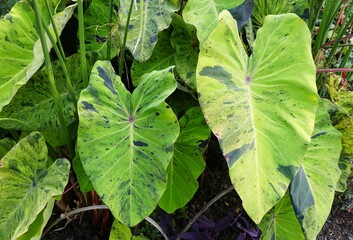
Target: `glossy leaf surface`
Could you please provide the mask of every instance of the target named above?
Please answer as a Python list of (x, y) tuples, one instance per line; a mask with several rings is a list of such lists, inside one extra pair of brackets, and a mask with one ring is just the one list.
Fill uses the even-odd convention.
[(227, 0), (189, 0), (183, 10), (183, 18), (186, 22), (195, 26), (197, 30), (197, 36), (200, 42), (200, 46), (202, 46), (210, 34), (214, 29), (217, 25), (219, 21), (218, 18), (219, 13), (223, 10), (228, 10), (233, 9), (238, 6), (244, 2), (244, 0), (235, 0), (231, 1)]
[(173, 155), (173, 145), (179, 133), (179, 125), (176, 117), (171, 109), (164, 101), (176, 88), (176, 84), (171, 68), (144, 75), (140, 84), (132, 94), (128, 92), (109, 62), (98, 61), (93, 68), (88, 87), (82, 91), (78, 105), (80, 122), (79, 126), (77, 147), (85, 171), (89, 177), (95, 189), (105, 203), (111, 210), (116, 219), (130, 226), (134, 226), (151, 213), (155, 208), (166, 187), (167, 167)]
[(187, 204), (193, 196), (198, 188), (198, 183), (197, 179), (206, 166), (203, 157), (202, 146), (204, 149), (207, 145), (210, 134), (210, 131), (205, 121), (202, 113), (200, 107), (194, 107), (187, 111), (185, 115), (179, 120), (181, 132), (177, 140), (174, 145), (174, 155), (167, 169), (168, 175), (168, 182), (167, 187), (159, 202), (160, 207), (169, 213), (171, 213)]
[(147, 60), (152, 54), (154, 48), (158, 40), (158, 33), (163, 30), (169, 27), (172, 20), (172, 16), (174, 12), (179, 10), (180, 4), (179, 0), (165, 0), (161, 1), (157, 0), (143, 1), (135, 1), (129, 24), (127, 27), (126, 25), (131, 0), (120, 0), (120, 7), (119, 11), (120, 23), (119, 32), (122, 39), (124, 35), (125, 28), (128, 27), (127, 45), (126, 45), (136, 60), (142, 62)]
[[(0, 20), (0, 46), (1, 44), (0, 53), (0, 110), (10, 102), (20, 87), (26, 83), (41, 66), (44, 60), (42, 49), (39, 38), (36, 31), (37, 26), (33, 9), (28, 1), (19, 1), (4, 18)], [(72, 5), (61, 12), (53, 16), (55, 22), (59, 33), (62, 31), (66, 23), (71, 17), (75, 9), (75, 5)], [(44, 19), (49, 26), (49, 20), (48, 12), (46, 9), (44, 0), (39, 0), (38, 3)], [(48, 1), (53, 13), (54, 7), (58, 4), (58, 0)], [(51, 46), (50, 41), (47, 41), (50, 50)]]
[(48, 155), (45, 140), (39, 132), (34, 132), (23, 139), (6, 154), (0, 161), (0, 206), (0, 239), (15, 239), (26, 233), (31, 223), (35, 220), (37, 216), (47, 204), (51, 197), (61, 195), (68, 180), (70, 164), (66, 159), (58, 159), (49, 167), (47, 167)]
[(200, 104), (208, 124), (218, 139), (229, 168), (231, 180), (242, 200), (245, 209), (249, 215), (258, 224), (262, 218), (284, 195), (292, 178), (305, 154), (314, 127), (317, 99), (315, 80), (315, 66), (311, 56), (311, 37), (304, 22), (294, 14), (267, 17), (264, 27), (258, 31), (257, 38), (254, 43), (252, 56), (248, 58), (238, 34), (237, 26), (229, 12), (223, 11), (220, 15), (220, 22), (200, 51), (196, 80)]
[(341, 150), (341, 133), (334, 128), (331, 124), (329, 115), (326, 110), (323, 103), (320, 101), (317, 111), (316, 118), (315, 128), (311, 138), (311, 142), (303, 160), (302, 160), (298, 171), (296, 175), (293, 179), (290, 186), (290, 194), (295, 212), (302, 226), (304, 232), (307, 239), (315, 239), (325, 222), (330, 212), (334, 196), (337, 183), (341, 174), (338, 164)]

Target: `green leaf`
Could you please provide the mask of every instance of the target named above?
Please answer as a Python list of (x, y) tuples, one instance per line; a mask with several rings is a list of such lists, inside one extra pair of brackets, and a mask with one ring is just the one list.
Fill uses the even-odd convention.
[(288, 191), (287, 191), (283, 198), (264, 216), (260, 224), (258, 225), (262, 232), (261, 239), (269, 239), (273, 240), (277, 239), (279, 240), (284, 239), (303, 240), (305, 239), (301, 229), (301, 227), (296, 217), (291, 201)]
[(294, 209), (307, 239), (315, 239), (325, 222), (330, 212), (334, 196), (337, 183), (341, 174), (338, 164), (338, 160), (341, 152), (341, 133), (334, 128), (331, 124), (329, 116), (324, 105), (320, 100), (317, 111), (316, 118), (315, 128), (311, 138), (311, 142), (297, 173), (293, 179), (290, 186), (290, 193)]
[(92, 182), (93, 186), (104, 202), (111, 210), (115, 218), (121, 222), (130, 226), (134, 226), (150, 214), (155, 208), (166, 187), (167, 167), (173, 155), (173, 145), (179, 133), (179, 127), (177, 119), (172, 110), (164, 101), (176, 88), (176, 84), (171, 68), (144, 75), (140, 84), (132, 94), (126, 90), (119, 77), (115, 73), (110, 63), (105, 61), (98, 61), (93, 68), (88, 87), (82, 91), (78, 104), (79, 116), (79, 124), (77, 146), (84, 169)]
[[(33, 130), (53, 132), (50, 135), (56, 135), (60, 134), (60, 131), (55, 131), (60, 127), (59, 120), (55, 107), (50, 85), (47, 79), (47, 71), (45, 67), (34, 75), (27, 84), (20, 89), (9, 105), (5, 106), (0, 114), (0, 118), (9, 118), (21, 120), (29, 125), (32, 129), (28, 129), (23, 125), (13, 122), (0, 122), (0, 126), (4, 128), (30, 131)], [(69, 125), (76, 120), (76, 112), (74, 102), (66, 85), (66, 79), (60, 65), (59, 60), (52, 63), (58, 93), (66, 123)], [(79, 54), (75, 54), (66, 59), (65, 62), (77, 99), (84, 86), (82, 80), (82, 75)], [(87, 68), (90, 69), (93, 65), (97, 57), (96, 53), (91, 55), (87, 55)]]
[(94, 190), (94, 189), (91, 182), (89, 178), (85, 172), (83, 168), (82, 163), (77, 153), (74, 159), (73, 160), (73, 167), (75, 174), (76, 174), (80, 189), (80, 191), (84, 193), (87, 192)]
[(191, 24), (195, 26), (197, 30), (197, 36), (199, 40), (201, 46), (203, 45), (210, 34), (215, 28), (219, 21), (218, 16), (221, 11), (224, 10), (234, 9), (235, 8), (244, 2), (244, 0), (235, 0), (231, 1), (227, 0), (189, 0), (183, 10), (183, 18), (185, 22)]
[(29, 226), (29, 230), (23, 235), (20, 237), (16, 239), (18, 240), (39, 240), (41, 239), (42, 233), (47, 223), (51, 216), (53, 209), (55, 201), (55, 199), (51, 198), (44, 209), (39, 213), (35, 221)]
[(259, 223), (262, 218), (284, 195), (291, 179), (295, 174), (309, 144), (315, 121), (315, 113), (318, 99), (316, 91), (315, 76), (315, 67), (311, 54), (311, 36), (304, 22), (294, 14), (267, 17), (263, 28), (259, 30), (253, 48), (253, 55), (249, 58), (246, 54), (239, 36), (237, 26), (229, 12), (223, 11), (220, 15), (220, 22), (203, 46), (200, 51), (196, 80), (200, 104), (205, 116), (206, 121), (218, 139), (229, 168), (230, 178), (243, 202), (243, 206), (255, 223)]
[(175, 65), (175, 51), (171, 45), (170, 40), (170, 35), (168, 31), (164, 30), (158, 34), (158, 41), (154, 49), (151, 57), (147, 61), (140, 63), (135, 60), (132, 65), (131, 72), (132, 82), (134, 86), (138, 86), (141, 80), (142, 75), (151, 72), (155, 70), (162, 70), (174, 65)]
[(11, 150), (11, 148), (17, 143), (11, 139), (7, 138), (5, 138), (0, 140), (0, 159), (4, 156), (5, 156), (7, 152)]
[(117, 220), (115, 219), (112, 226), (110, 233), (109, 240), (131, 240), (132, 238), (132, 234), (130, 228), (126, 225), (121, 223)]
[[(13, 98), (20, 87), (25, 84), (40, 67), (44, 60), (42, 49), (39, 38), (36, 31), (37, 25), (33, 9), (28, 1), (20, 1), (12, 8), (10, 13), (0, 20), (0, 78), (0, 112), (5, 105), (9, 104), (12, 98)], [(60, 34), (66, 23), (71, 17), (75, 9), (76, 5), (71, 5), (61, 12), (53, 16), (55, 22), (59, 33)], [(44, 19), (46, 23), (49, 23), (49, 16), (45, 6), (44, 0), (39, 0), (38, 3)], [(48, 1), (53, 11), (59, 0), (51, 0), (53, 1)], [(51, 43), (47, 40), (49, 49), (51, 48)], [(51, 25), (48, 29), (52, 29)]]
[(339, 162), (339, 167), (342, 173), (339, 182), (338, 182), (336, 191), (343, 192), (346, 190), (347, 186), (346, 182), (351, 172), (351, 159), (353, 156), (353, 119), (343, 108), (336, 104), (326, 99), (323, 99), (326, 108), (330, 115), (331, 122), (336, 129), (341, 132), (342, 136), (341, 142), (342, 144), (342, 149), (341, 156)]
[(186, 205), (186, 203), (190, 201), (198, 188), (198, 184), (197, 179), (204, 169), (205, 165), (202, 148), (206, 147), (208, 143), (208, 139), (210, 135), (210, 131), (204, 119), (201, 109), (198, 107), (194, 107), (187, 111), (186, 113), (179, 121), (181, 128), (181, 132), (177, 140), (174, 145), (174, 155), (167, 169), (168, 175), (168, 182), (167, 187), (159, 202), (160, 207), (169, 213), (171, 213), (180, 208)]
[(129, 26), (126, 26), (127, 18), (129, 14), (130, 0), (120, 0), (120, 7), (119, 11), (120, 23), (119, 32), (122, 39), (124, 35), (125, 28), (128, 27), (127, 41), (126, 45), (136, 60), (142, 62), (149, 59), (158, 40), (158, 33), (163, 30), (169, 27), (172, 20), (172, 16), (174, 12), (179, 10), (180, 6), (180, 0), (165, 0), (135, 1), (130, 19)]
[(196, 69), (199, 51), (199, 46), (198, 40), (196, 34), (196, 28), (193, 26), (185, 23), (184, 21), (179, 15), (175, 14), (173, 18), (172, 24), (174, 29), (171, 38), (171, 42), (176, 51), (175, 60), (176, 69), (178, 74), (181, 78), (191, 89), (196, 90)]
[(70, 167), (70, 163), (65, 159), (58, 159), (49, 167), (46, 166), (48, 160), (47, 151), (45, 140), (39, 132), (34, 132), (23, 139), (6, 154), (0, 161), (0, 206), (0, 239), (15, 239), (27, 232), (29, 227), (47, 204), (52, 196), (61, 195), (67, 182)]
[[(84, 22), (85, 30), (84, 34), (85, 38), (85, 45), (86, 51), (97, 51), (102, 58), (106, 59), (107, 49), (108, 42), (111, 45), (111, 58), (116, 56), (120, 48), (120, 38), (118, 32), (118, 26), (119, 26), (117, 13), (113, 10), (112, 18), (112, 22), (113, 23), (109, 24), (109, 1), (103, 0), (93, 0), (89, 7), (87, 9), (84, 14)], [(118, 4), (118, 0), (114, 0), (112, 4)]]

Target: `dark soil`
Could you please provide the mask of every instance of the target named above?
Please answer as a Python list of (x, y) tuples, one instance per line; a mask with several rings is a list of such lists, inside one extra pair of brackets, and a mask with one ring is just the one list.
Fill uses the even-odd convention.
[[(213, 198), (218, 194), (230, 186), (229, 174), (225, 174), (228, 170), (226, 163), (217, 145), (212, 138), (206, 157), (207, 167), (199, 179), (200, 188), (190, 202), (183, 208), (171, 215), (173, 226), (168, 229), (168, 236), (172, 237), (181, 232), (191, 218), (196, 214)], [(68, 223), (64, 229), (66, 219), (57, 225), (45, 235), (44, 240), (85, 240), (89, 239), (96, 240), (109, 240), (109, 225), (106, 230), (102, 230), (101, 225), (93, 222), (92, 213), (87, 212)], [(216, 223), (228, 215), (239, 216), (245, 219), (249, 225), (248, 228), (254, 231), (259, 231), (256, 226), (246, 214), (241, 205), (241, 201), (236, 192), (233, 190), (221, 198), (205, 211), (201, 218), (209, 224)], [(336, 200), (332, 211), (317, 240), (333, 240), (342, 239), (353, 240), (353, 213), (339, 209), (340, 202)], [(240, 234), (244, 234), (244, 231), (234, 224), (219, 232), (210, 233), (211, 239), (220, 240), (237, 239)], [(145, 221), (132, 229), (133, 235), (143, 234), (150, 239), (155, 240), (163, 239), (158, 231), (152, 225)], [(161, 209), (157, 209), (150, 217), (158, 222), (166, 215)], [(60, 211), (56, 208), (50, 221), (51, 222), (60, 217)], [(246, 228), (244, 222), (236, 222)], [(195, 231), (195, 227), (191, 227), (188, 231)], [(63, 230), (55, 231), (59, 228)], [(251, 239), (248, 234), (247, 239)]]

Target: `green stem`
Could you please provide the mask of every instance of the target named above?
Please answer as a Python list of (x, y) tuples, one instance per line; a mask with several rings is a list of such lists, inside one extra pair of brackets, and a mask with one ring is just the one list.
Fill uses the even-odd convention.
[(113, 0), (109, 0), (109, 14), (108, 19), (110, 28), (109, 31), (109, 35), (107, 41), (107, 60), (109, 61), (111, 58), (111, 39), (112, 23), (113, 6)]
[[(65, 58), (65, 54), (63, 49), (59, 35), (59, 33), (58, 33), (56, 25), (54, 21), (52, 12), (50, 8), (47, 0), (45, 0), (45, 2), (50, 18), (51, 23), (53, 27), (54, 32), (58, 43), (61, 54), (63, 57), (64, 58)], [(44, 23), (43, 26), (46, 26)]]
[(127, 38), (128, 32), (128, 28), (130, 20), (131, 14), (132, 14), (132, 10), (134, 2), (134, 0), (131, 0), (130, 5), (129, 11), (126, 24), (125, 27), (123, 43), (120, 55), (119, 62), (119, 75), (122, 79), (123, 69), (123, 67), (125, 51)]
[(19, 133), (18, 135), (17, 131), (13, 130), (9, 130), (12, 136), (16, 142), (18, 142), (20, 138)]
[(74, 156), (74, 149), (66, 123), (64, 118), (60, 101), (54, 78), (53, 70), (49, 53), (44, 33), (41, 18), (40, 12), (38, 8), (37, 0), (33, 0), (34, 9), (37, 23), (38, 23), (38, 31), (40, 38), (41, 43), (45, 61), (45, 63), (47, 70), (48, 78), (52, 93), (55, 107), (59, 120), (60, 125), (64, 134), (69, 151), (71, 156)]
[(66, 85), (72, 98), (73, 99), (76, 110), (77, 110), (77, 101), (72, 84), (70, 76), (66, 67), (66, 65), (62, 55), (56, 44), (55, 40), (50, 32), (49, 28), (44, 24), (44, 20), (42, 19), (43, 26), (45, 30), (45, 31), (49, 38), (53, 46), (55, 53), (56, 53), (61, 66), (65, 77), (66, 79)]
[(86, 59), (85, 42), (84, 29), (84, 25), (83, 6), (83, 0), (78, 0), (78, 12), (79, 32), (79, 38), (80, 52), (81, 68), (84, 86), (87, 86), (88, 84), (87, 68)]

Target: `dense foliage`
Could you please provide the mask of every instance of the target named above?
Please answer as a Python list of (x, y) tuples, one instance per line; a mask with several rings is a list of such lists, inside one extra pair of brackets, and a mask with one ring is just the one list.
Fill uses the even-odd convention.
[[(41, 0), (23, 0), (0, 3), (0, 205), (0, 239), (40, 239), (54, 206), (54, 199), (59, 200), (67, 183), (78, 182), (80, 189), (75, 192), (88, 206), (103, 202), (114, 216), (110, 239), (145, 239), (141, 236), (132, 236), (130, 229), (145, 219), (154, 222), (149, 217), (158, 206), (169, 214), (181, 208), (189, 202), (199, 187), (197, 179), (205, 168), (204, 154), (212, 132), (218, 141), (229, 170), (229, 176), (247, 214), (261, 229), (263, 239), (315, 239), (328, 216), (336, 191), (344, 192), (350, 172), (352, 153), (352, 94), (349, 90), (349, 75), (322, 74), (316, 67), (332, 68), (332, 52), (326, 52), (322, 46), (337, 36), (336, 43), (349, 33), (353, 18), (351, 1), (289, 1), (284, 5), (282, 1), (224, 0), (153, 0), (149, 1), (103, 0), (79, 1)], [(352, 45), (339, 56), (349, 65)], [(337, 26), (327, 39), (326, 21)], [(85, 193), (94, 191), (100, 200), (88, 199)], [(346, 17), (339, 24), (337, 15), (341, 11), (347, 11)], [(314, 25), (321, 17), (321, 24), (315, 32)], [(333, 51), (345, 48), (336, 44)], [(319, 56), (325, 64), (318, 65)]]

